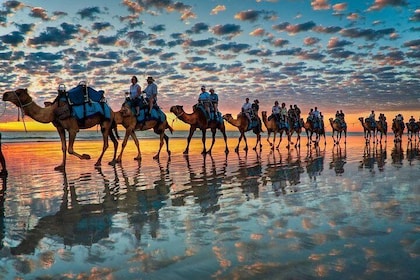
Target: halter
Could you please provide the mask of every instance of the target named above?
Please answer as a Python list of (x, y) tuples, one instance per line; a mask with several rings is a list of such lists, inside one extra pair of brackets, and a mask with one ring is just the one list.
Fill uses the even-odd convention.
[(27, 107), (28, 106), (32, 104), (33, 102), (32, 97), (31, 100), (30, 102), (26, 104), (22, 104), (20, 99), (18, 95), (17, 94), (17, 93), (15, 89), (14, 93), (18, 100), (21, 108)]

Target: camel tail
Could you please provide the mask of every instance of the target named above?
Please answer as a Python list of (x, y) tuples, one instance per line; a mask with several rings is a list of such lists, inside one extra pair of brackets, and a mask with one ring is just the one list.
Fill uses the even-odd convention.
[(117, 139), (120, 140), (120, 137), (118, 133), (117, 124), (115, 120), (113, 120), (112, 123), (112, 129), (114, 132)]

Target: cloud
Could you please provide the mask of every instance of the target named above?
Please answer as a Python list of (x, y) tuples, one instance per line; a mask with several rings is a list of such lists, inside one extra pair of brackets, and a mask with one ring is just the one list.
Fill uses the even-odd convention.
[(185, 32), (188, 34), (199, 34), (203, 32), (205, 32), (209, 30), (209, 25), (205, 23), (201, 22), (193, 25), (190, 29)]
[(31, 13), (28, 15), (35, 18), (40, 18), (44, 20), (49, 20), (46, 10), (40, 7), (35, 7), (31, 9)]
[(230, 38), (234, 37), (240, 34), (242, 31), (240, 26), (235, 24), (230, 24), (220, 25), (220, 24), (215, 26), (210, 30), (216, 35), (223, 36), (227, 36)]
[(23, 32), (14, 31), (10, 33), (2, 36), (0, 36), (1, 41), (5, 44), (9, 44), (13, 46), (17, 46), (25, 40), (25, 38), (22, 33)]
[(375, 0), (374, 4), (368, 8), (368, 11), (376, 10), (380, 10), (387, 6), (393, 6), (398, 7), (402, 6), (406, 6), (409, 4), (404, 0)]
[(390, 28), (379, 30), (367, 29), (352, 28), (348, 29), (343, 29), (339, 32), (342, 36), (354, 38), (364, 38), (367, 40), (375, 40), (384, 37), (385, 35), (389, 35), (395, 32), (395, 28)]
[(92, 24), (92, 30), (99, 31), (108, 30), (106, 29), (111, 29), (114, 27), (110, 24), (112, 23), (106, 22), (96, 22)]
[(154, 32), (162, 32), (166, 30), (165, 25), (163, 24), (156, 24), (158, 25), (154, 25), (149, 28)]
[(61, 29), (56, 27), (47, 27), (45, 32), (41, 32), (39, 36), (32, 38), (28, 40), (28, 45), (31, 46), (49, 45), (54, 46), (63, 46), (67, 45), (69, 40), (76, 38), (74, 35), (78, 33), (80, 26), (66, 23), (63, 23), (60, 25)]
[(246, 11), (242, 11), (238, 13), (234, 16), (234, 18), (242, 21), (247, 21), (254, 22), (257, 20), (261, 13), (260, 11), (250, 10)]
[(251, 36), (255, 36), (260, 37), (264, 36), (266, 32), (265, 31), (263, 28), (258, 28), (254, 30), (249, 33)]
[(331, 5), (328, 4), (328, 0), (312, 0), (311, 5), (312, 6), (314, 10), (326, 10), (331, 8)]
[(221, 12), (226, 10), (226, 7), (223, 5), (217, 5), (216, 7), (211, 10), (210, 14), (212, 15), (216, 15)]
[(352, 42), (344, 40), (339, 40), (339, 38), (335, 37), (331, 37), (327, 45), (328, 50), (329, 49), (334, 48), (340, 48), (348, 45), (352, 45)]
[(248, 44), (232, 42), (224, 44), (220, 44), (216, 46), (214, 46), (214, 50), (219, 51), (230, 51), (234, 53), (239, 53), (250, 48), (251, 46)]
[(318, 38), (312, 37), (308, 37), (304, 39), (304, 44), (308, 46), (310, 46), (315, 44), (319, 42), (321, 40)]
[(97, 19), (97, 17), (96, 15), (101, 13), (100, 8), (98, 7), (88, 7), (90, 8), (85, 8), (78, 11), (77, 14), (80, 15), (81, 19), (88, 19), (93, 21), (93, 20)]

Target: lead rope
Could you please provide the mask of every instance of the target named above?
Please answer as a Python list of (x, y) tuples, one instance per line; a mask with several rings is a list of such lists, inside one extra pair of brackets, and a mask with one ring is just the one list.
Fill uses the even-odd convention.
[(23, 108), (26, 106), (30, 105), (32, 102), (32, 101), (24, 106), (21, 102), (19, 98), (16, 93), (16, 91), (14, 91), (14, 93), (16, 96), (19, 102), (20, 106), (20, 108), (18, 105), (18, 121), (20, 121), (20, 113), (21, 111), (22, 119), (22, 120), (26, 134), (28, 132), (27, 130), (26, 123), (24, 119), (24, 115), (25, 116)]

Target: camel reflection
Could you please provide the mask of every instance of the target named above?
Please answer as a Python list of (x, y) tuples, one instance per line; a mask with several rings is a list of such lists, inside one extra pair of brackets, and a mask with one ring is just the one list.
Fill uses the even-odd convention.
[(235, 173), (234, 171), (234, 176), (233, 180), (240, 183), (240, 187), (245, 195), (247, 200), (250, 200), (252, 195), (254, 199), (259, 197), (259, 187), (260, 183), (259, 181), (261, 177), (262, 173), (262, 168), (260, 155), (259, 151), (255, 151), (255, 161), (251, 162), (248, 161), (248, 151), (242, 158), (238, 153), (238, 162), (239, 168)]
[(321, 175), (322, 172), (324, 167), (325, 151), (325, 147), (324, 145), (324, 150), (321, 151), (320, 146), (318, 145), (314, 147), (308, 147), (306, 160), (306, 171), (308, 175), (311, 180), (316, 181), (317, 177), (317, 176)]
[(412, 161), (417, 160), (415, 159), (419, 160), (420, 158), (420, 150), (419, 148), (420, 142), (417, 143), (415, 140), (414, 144), (412, 140), (407, 143), (406, 156), (410, 166), (411, 164), (412, 166)]
[(394, 143), (394, 146), (391, 151), (392, 164), (393, 166), (398, 168), (402, 167), (403, 163), (404, 155), (404, 151), (402, 147), (402, 142), (400, 141), (398, 141)]
[[(300, 152), (300, 148), (297, 147), (296, 151), (296, 155), (292, 155), (291, 151), (289, 151), (285, 160), (283, 162), (282, 154), (279, 152), (273, 151), (269, 153), (267, 166), (263, 180), (264, 187), (267, 183), (267, 176), (271, 182), (273, 190), (276, 196), (287, 193), (286, 188), (291, 192), (295, 192), (298, 190), (296, 188), (292, 188), (300, 183), (300, 174), (304, 173), (301, 160)], [(276, 153), (278, 153), (278, 159)]]
[(104, 178), (104, 193), (100, 203), (81, 204), (79, 201), (76, 193), (75, 182), (82, 180), (86, 181), (92, 174), (82, 174), (77, 180), (68, 182), (66, 173), (62, 171), (63, 177), (63, 196), (59, 211), (53, 215), (42, 217), (34, 228), (28, 231), (19, 245), (11, 248), (12, 255), (29, 254), (34, 253), (36, 247), (41, 239), (47, 236), (52, 237), (61, 237), (64, 245), (72, 246), (76, 244), (85, 245), (89, 246), (108, 236), (111, 228), (111, 218), (117, 211), (117, 201), (116, 197), (111, 191), (109, 187), (109, 181)]
[(387, 156), (386, 147), (380, 142), (378, 143), (374, 143), (371, 145), (370, 143), (366, 143), (364, 149), (364, 151), (362, 159), (360, 162), (359, 169), (367, 169), (374, 174), (375, 170), (375, 164), (377, 165), (378, 169), (380, 172), (384, 171)]
[(344, 166), (346, 163), (346, 157), (347, 159), (346, 150), (346, 145), (344, 145), (344, 149), (341, 148), (340, 144), (335, 144), (337, 145), (334, 145), (332, 150), (331, 155), (330, 169), (334, 169), (335, 172), (337, 176), (341, 176), (344, 172)]
[(2, 187), (0, 191), (0, 251), (3, 247), (3, 241), (5, 237), (5, 208), (4, 204), (5, 202), (5, 198), (7, 186), (7, 177), (3, 177), (2, 179), (1, 177), (2, 183)]
[(135, 179), (133, 184), (130, 184), (129, 179), (122, 166), (121, 166), (125, 184), (127, 191), (125, 199), (120, 201), (120, 208), (119, 210), (128, 214), (128, 222), (133, 227), (136, 238), (140, 240), (143, 232), (146, 225), (149, 225), (149, 233), (152, 238), (156, 238), (160, 227), (159, 216), (159, 210), (165, 206), (166, 202), (169, 198), (170, 188), (172, 184), (172, 181), (169, 175), (170, 158), (168, 158), (165, 167), (158, 158), (157, 162), (159, 169), (158, 180), (153, 181), (152, 186), (140, 186), (138, 178), (140, 178), (141, 163), (140, 162), (135, 175), (134, 176)]
[[(227, 158), (223, 161), (222, 167), (220, 171), (217, 170), (216, 162), (211, 154), (203, 154), (202, 159), (201, 170), (192, 167), (189, 155), (184, 155), (189, 175), (189, 181), (185, 184), (186, 188), (173, 194), (172, 204), (178, 206), (185, 205), (185, 199), (192, 195), (196, 204), (200, 205), (200, 211), (205, 215), (209, 213), (214, 213), (220, 210), (219, 199), (221, 195), (223, 179), (226, 174)], [(209, 172), (207, 165), (207, 158), (209, 158), (211, 162), (211, 167)], [(199, 170), (198, 172), (194, 170)]]

